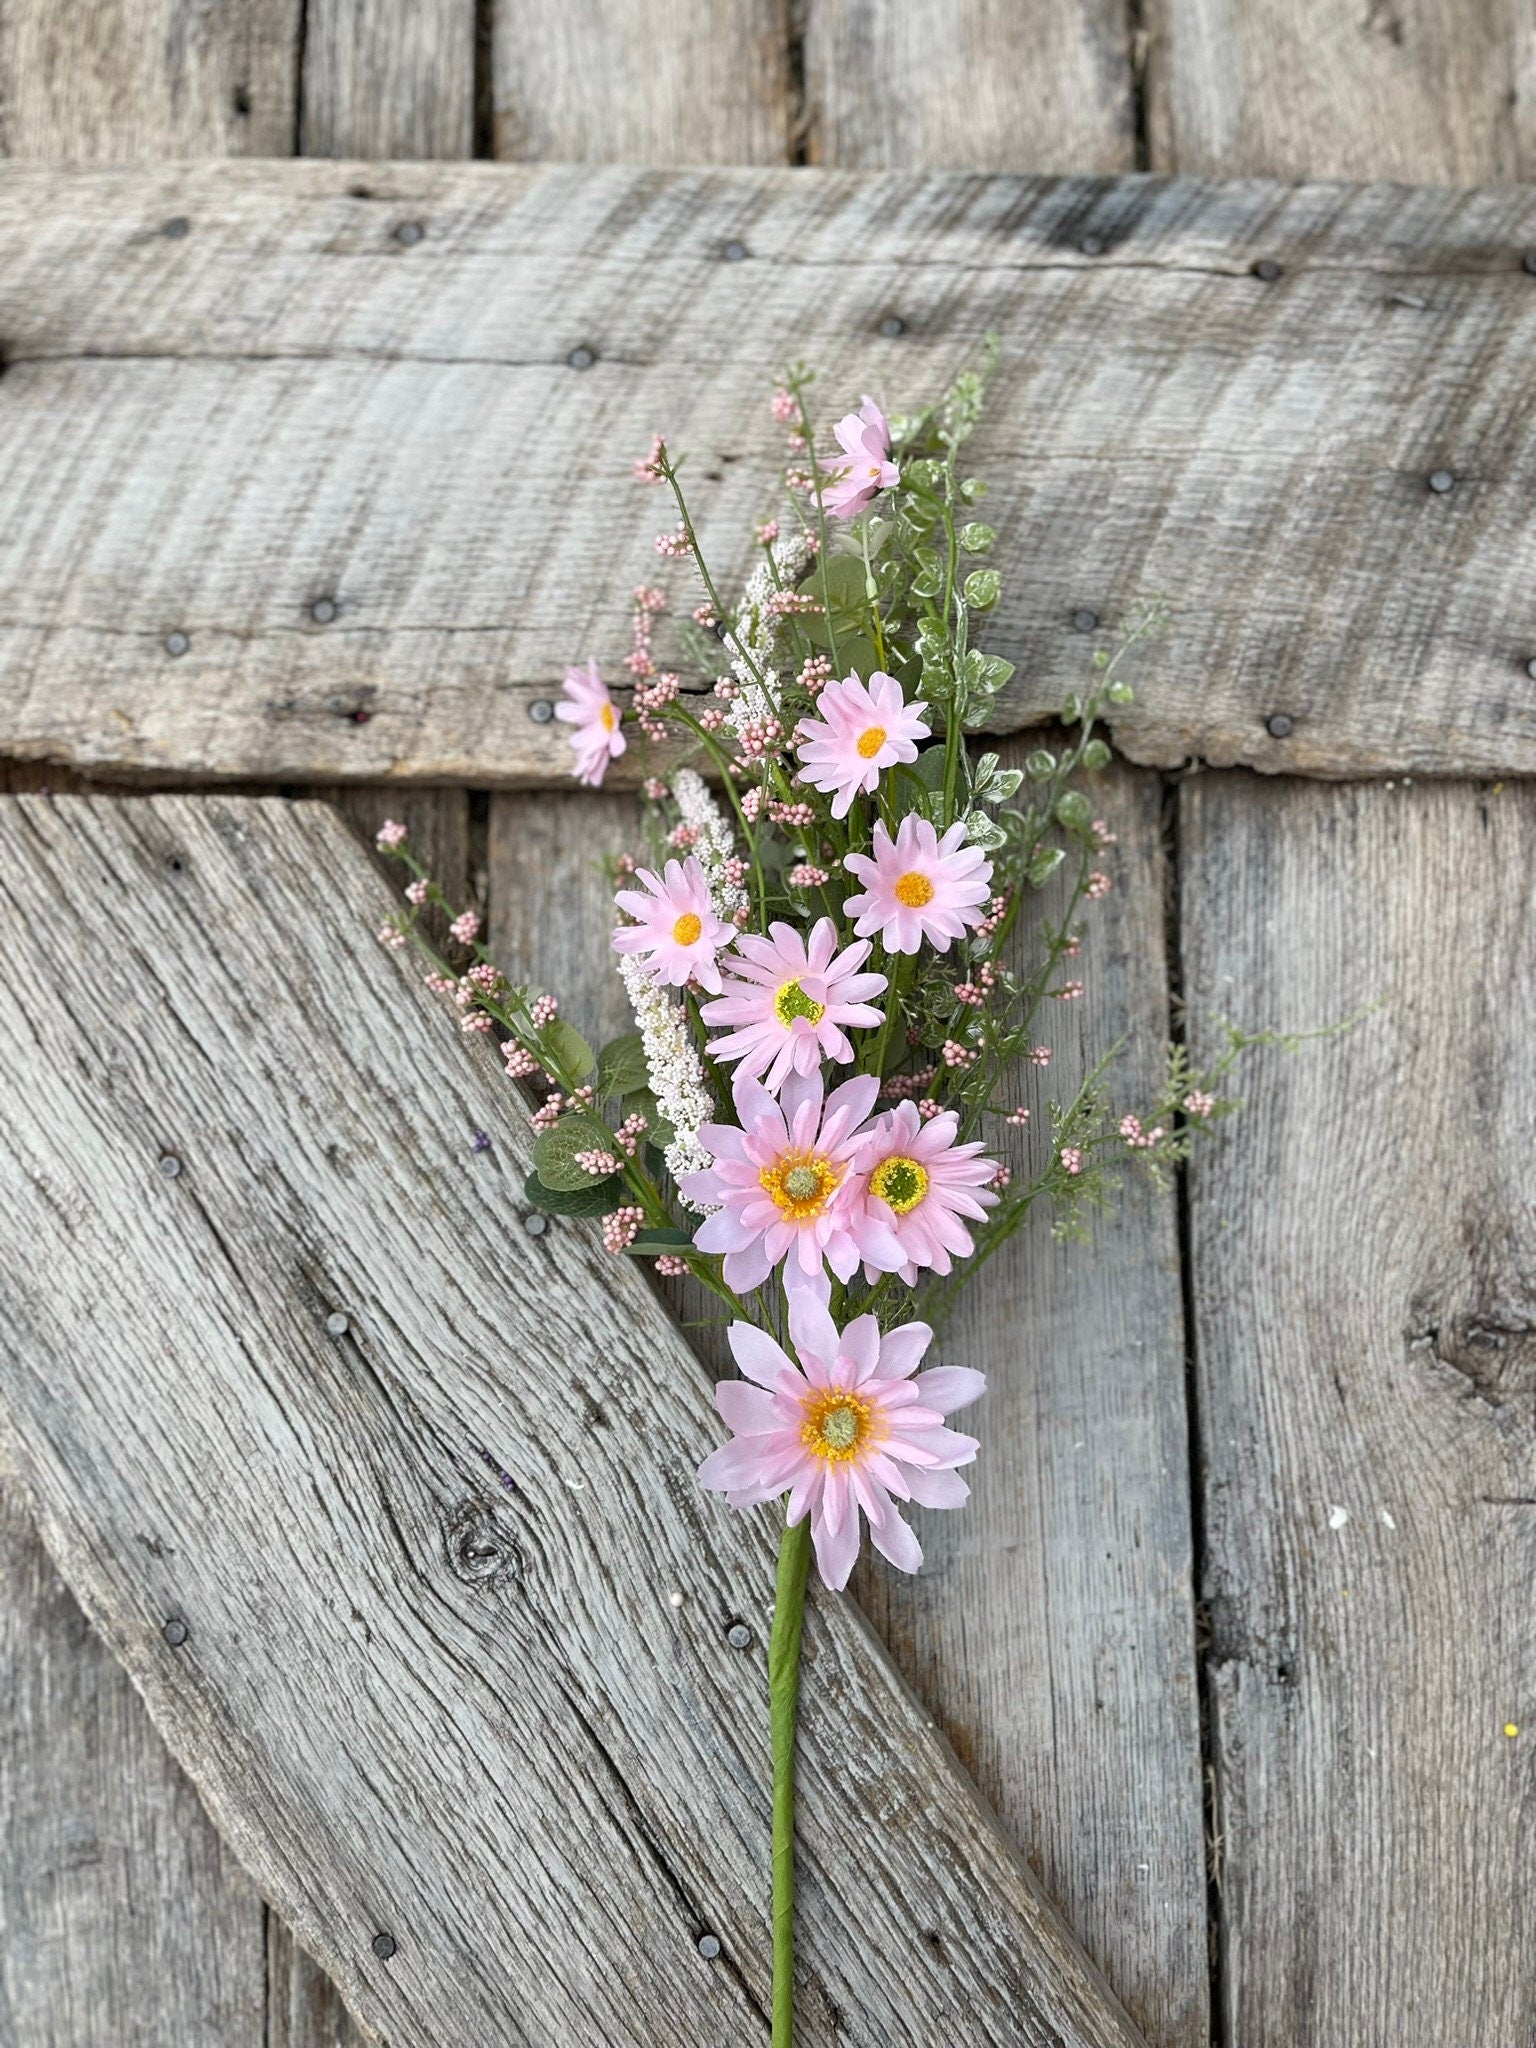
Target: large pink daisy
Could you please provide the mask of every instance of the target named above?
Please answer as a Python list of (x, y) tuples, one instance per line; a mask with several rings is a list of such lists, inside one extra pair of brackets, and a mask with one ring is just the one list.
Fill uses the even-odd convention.
[(584, 783), (596, 787), (602, 783), (610, 760), (626, 752), (627, 743), (620, 727), (620, 716), (603, 681), (594, 658), (583, 668), (575, 666), (566, 669), (563, 686), (566, 701), (555, 705), (555, 717), (575, 728), (569, 736), (576, 755), (575, 775)]
[(716, 915), (698, 859), (690, 855), (685, 861), (668, 860), (662, 877), (643, 867), (635, 873), (644, 890), (619, 890), (615, 901), (635, 922), (615, 928), (611, 940), (615, 951), (639, 955), (654, 978), (664, 985), (679, 987), (694, 979), (705, 989), (718, 993), (722, 984), (715, 955), (736, 940), (737, 928)]
[(800, 780), (832, 796), (832, 816), (845, 817), (856, 794), (873, 792), (884, 769), (917, 760), (917, 741), (930, 737), (930, 728), (920, 719), (925, 703), (905, 704), (898, 680), (876, 671), (867, 686), (856, 676), (827, 684), (817, 701), (817, 716), (803, 720), (798, 729), (798, 749), (802, 765)]
[(999, 1196), (989, 1185), (997, 1171), (997, 1161), (984, 1156), (980, 1141), (958, 1143), (958, 1115), (946, 1110), (925, 1123), (912, 1102), (906, 1101), (878, 1119), (860, 1160), (867, 1206), (890, 1225), (907, 1259), (899, 1274), (908, 1287), (915, 1283), (919, 1268), (931, 1268), (943, 1276), (951, 1271), (951, 1256), (966, 1258), (973, 1250), (972, 1237), (961, 1218), (980, 1221)]
[(825, 472), (834, 473), (837, 480), (824, 488), (822, 501), (827, 511), (838, 517), (851, 518), (871, 502), (879, 490), (894, 488), (899, 482), (899, 469), (890, 459), (890, 431), (887, 419), (872, 399), (866, 396), (857, 414), (849, 414), (835, 424), (834, 432), (843, 453), (820, 464)]
[(789, 1490), (786, 1520), (795, 1525), (809, 1514), (819, 1574), (832, 1591), (844, 1588), (859, 1553), (863, 1513), (876, 1549), (901, 1570), (914, 1573), (922, 1564), (922, 1547), (894, 1503), (899, 1500), (934, 1508), (958, 1508), (970, 1491), (955, 1469), (975, 1459), (978, 1440), (945, 1427), (944, 1416), (976, 1400), (986, 1388), (983, 1374), (960, 1366), (915, 1371), (934, 1335), (929, 1325), (913, 1321), (882, 1336), (874, 1315), (860, 1316), (839, 1334), (824, 1303), (802, 1292), (790, 1298), (790, 1333), (798, 1358), (792, 1360), (769, 1335), (741, 1321), (729, 1331), (733, 1355), (747, 1381), (723, 1381), (716, 1389), (716, 1406), (733, 1433), (732, 1441), (712, 1453), (698, 1469), (701, 1485), (724, 1493), (731, 1505), (747, 1509)]
[(722, 996), (702, 1007), (705, 1024), (737, 1027), (708, 1045), (712, 1058), (740, 1062), (740, 1074), (765, 1077), (768, 1088), (777, 1089), (791, 1070), (805, 1076), (817, 1071), (823, 1058), (849, 1065), (855, 1054), (843, 1026), (868, 1027), (881, 1025), (884, 1016), (867, 1001), (887, 988), (886, 976), (858, 972), (871, 949), (867, 942), (854, 943), (838, 954), (836, 926), (825, 916), (812, 928), (808, 940), (787, 923), (772, 922), (769, 937), (744, 933), (730, 962)]
[(808, 1076), (790, 1075), (778, 1100), (760, 1082), (738, 1073), (733, 1093), (740, 1126), (705, 1124), (698, 1140), (713, 1156), (711, 1167), (683, 1175), (678, 1185), (692, 1203), (718, 1205), (699, 1227), (693, 1240), (701, 1251), (724, 1254), (723, 1276), (728, 1287), (743, 1295), (757, 1287), (784, 1260), (786, 1288), (814, 1287), (826, 1293), (824, 1259), (841, 1280), (850, 1279), (862, 1259), (872, 1270), (893, 1271), (906, 1258), (886, 1215), (868, 1210), (856, 1163), (870, 1132), (864, 1121), (876, 1101), (879, 1083), (874, 1075), (850, 1079), (824, 1098), (819, 1069)]
[(855, 930), (861, 938), (878, 932), (886, 951), (914, 955), (925, 941), (942, 953), (970, 927), (980, 924), (990, 893), (991, 863), (978, 848), (965, 846), (965, 821), (951, 825), (940, 840), (931, 823), (910, 813), (902, 818), (894, 843), (883, 821), (875, 824), (872, 841), (873, 855), (849, 854), (843, 864), (864, 885), (864, 891), (844, 901), (844, 911), (856, 919)]

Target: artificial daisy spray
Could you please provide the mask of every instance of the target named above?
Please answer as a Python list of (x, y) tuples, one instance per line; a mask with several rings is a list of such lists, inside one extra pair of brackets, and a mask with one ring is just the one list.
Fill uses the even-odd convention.
[[(815, 457), (807, 372), (787, 373), (770, 408), (789, 440), (784, 509), (755, 528), (756, 565), (737, 604), (725, 602), (701, 553), (677, 462), (660, 436), (635, 465), (636, 478), (670, 493), (678, 520), (655, 545), (694, 586), (678, 619), (665, 591), (635, 590), (624, 694), (613, 695), (593, 658), (568, 670), (563, 704), (580, 780), (595, 786), (633, 747), (641, 753), (647, 851), (616, 862), (613, 944), (636, 1029), (595, 1052), (551, 998), (510, 984), (486, 954), (473, 911), (455, 915), (393, 822), (379, 838), (410, 869), (406, 911), (379, 938), (429, 952), (429, 984), (456, 1004), (465, 1030), (497, 1033), (510, 1077), (535, 1090), (532, 1205), (594, 1222), (608, 1249), (697, 1281), (723, 1304), (737, 1370), (715, 1393), (728, 1438), (700, 1464), (699, 1482), (735, 1510), (777, 1514), (783, 1533), (769, 1662), (774, 1785), (773, 2048), (792, 2044), (794, 1744), (803, 1607), (811, 1565), (833, 1594), (845, 1588), (865, 1540), (898, 1571), (921, 1569), (921, 1516), (963, 1507), (981, 1440), (951, 1423), (984, 1396), (983, 1374), (939, 1354), (955, 1292), (1041, 1206), (1073, 1236), (1127, 1161), (1164, 1174), (1234, 1106), (1221, 1084), (1250, 1037), (1233, 1031), (1215, 1069), (1197, 1074), (1175, 1045), (1157, 1100), (1125, 1112), (1111, 1104), (1108, 1052), (1023, 1158), (1020, 1065), (1050, 1061), (1048, 1016), (1083, 992), (1072, 970), (1091, 906), (1111, 889), (1113, 834), (1084, 787), (1111, 757), (1095, 726), (1105, 705), (1129, 702), (1123, 657), (1158, 620), (1146, 606), (1062, 709), (1059, 735), (1010, 766), (966, 737), (985, 728), (1012, 666), (974, 643), (1001, 590), (992, 529), (974, 515), (986, 487), (960, 463), (979, 416), (990, 359), (923, 412), (891, 422), (871, 398), (835, 424), (836, 453)], [(449, 914), (449, 954), (430, 948), (422, 915), (434, 906)]]

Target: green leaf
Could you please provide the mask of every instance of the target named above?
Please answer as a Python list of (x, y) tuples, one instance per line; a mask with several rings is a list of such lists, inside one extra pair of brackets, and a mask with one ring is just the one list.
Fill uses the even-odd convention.
[(1082, 764), (1085, 770), (1098, 771), (1108, 766), (1112, 758), (1111, 748), (1101, 740), (1095, 738), (1089, 740), (1084, 747), (1082, 755)]
[(674, 1253), (692, 1248), (693, 1240), (691, 1233), (669, 1226), (657, 1226), (641, 1230), (625, 1249), (634, 1255)]
[(561, 1191), (574, 1191), (590, 1187), (594, 1178), (576, 1163), (576, 1153), (609, 1150), (609, 1140), (603, 1127), (590, 1117), (577, 1113), (562, 1117), (556, 1125), (540, 1134), (534, 1146), (534, 1163), (538, 1177), (546, 1187)]
[(964, 593), (967, 601), (977, 612), (991, 609), (998, 601), (1001, 589), (1001, 577), (997, 570), (989, 568), (973, 570), (964, 580)]
[(1033, 780), (1039, 781), (1047, 779), (1055, 772), (1057, 763), (1054, 755), (1047, 750), (1038, 749), (1031, 752), (1025, 761), (1025, 773)]
[(1075, 790), (1066, 790), (1057, 800), (1055, 807), (1055, 817), (1062, 826), (1070, 830), (1082, 830), (1088, 826), (1091, 816), (1091, 807), (1082, 792)]
[(1064, 857), (1064, 850), (1059, 847), (1045, 848), (1031, 859), (1026, 870), (1026, 878), (1032, 888), (1043, 888), (1061, 864)]
[(598, 1182), (587, 1179), (585, 1186), (579, 1190), (549, 1188), (536, 1173), (528, 1176), (525, 1182), (525, 1198), (536, 1208), (550, 1214), (577, 1217), (593, 1217), (608, 1214), (623, 1204), (626, 1189), (621, 1177), (616, 1174)]
[(575, 1082), (582, 1082), (595, 1069), (596, 1060), (592, 1048), (583, 1036), (568, 1020), (557, 1016), (543, 1031), (542, 1035), (553, 1056)]
[(970, 814), (966, 820), (966, 838), (968, 843), (988, 852), (995, 851), (1007, 842), (1007, 834), (1003, 827), (985, 813), (977, 811)]
[(603, 1047), (598, 1059), (596, 1091), (599, 1098), (605, 1099), (611, 1096), (627, 1096), (648, 1087), (649, 1077), (641, 1033), (635, 1031), (612, 1039)]
[(990, 551), (996, 540), (996, 529), (982, 522), (970, 522), (960, 530), (958, 537), (960, 547), (967, 553), (973, 555), (983, 555)]

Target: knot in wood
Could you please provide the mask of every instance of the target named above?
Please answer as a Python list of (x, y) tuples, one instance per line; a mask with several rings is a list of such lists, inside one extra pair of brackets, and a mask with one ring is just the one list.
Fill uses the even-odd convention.
[(517, 1580), (522, 1575), (523, 1559), (506, 1509), (480, 1498), (467, 1498), (452, 1510), (445, 1529), (445, 1548), (451, 1571), (465, 1584), (491, 1586)]

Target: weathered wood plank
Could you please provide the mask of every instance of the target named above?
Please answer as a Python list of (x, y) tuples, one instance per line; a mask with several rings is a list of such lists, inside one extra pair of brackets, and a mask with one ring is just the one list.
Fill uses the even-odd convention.
[(474, 142), (475, 0), (307, 0), (298, 152), (308, 157), (455, 159), (471, 156)]
[(1535, 982), (1528, 877), (1536, 860), (1536, 800), (1522, 787), (1315, 788), (1203, 777), (1185, 783), (1182, 810), (1183, 925), (1196, 1037), (1210, 1039), (1209, 1011), (1241, 1005), (1241, 1019), (1313, 1026), (1383, 996), (1386, 1007), (1352, 1034), (1290, 1060), (1267, 1055), (1248, 1078), (1249, 1107), (1193, 1171), (1191, 1205), (1200, 1415), (1205, 1460), (1211, 1693), (1221, 1804), (1226, 2039), (1254, 2048), (1361, 2039), (1387, 2012), (1401, 2048), (1529, 2040), (1536, 2025), (1536, 1950), (1527, 1907), (1536, 1873), (1529, 1752), (1536, 1657), (1527, 1595), (1536, 1560), (1531, 1392), (1536, 1385), (1531, 1132), (1536, 1116)]
[[(770, 1590), (770, 1518), (711, 1514), (695, 1500), (690, 1466), (715, 1435), (702, 1378), (637, 1276), (570, 1229), (532, 1239), (518, 1229), (515, 1187), (527, 1140), (487, 1048), (465, 1047), (417, 984), (371, 945), (384, 891), (327, 810), (258, 802), (9, 798), (0, 810), (8, 967), (0, 994), (11, 1058), (0, 1160), (0, 1281), (18, 1360), (0, 1395), (45, 1541), (131, 1673), (223, 1830), (360, 2016), (399, 2048), (499, 2039), (761, 2038), (767, 1984), (765, 1719), (761, 1659), (726, 1647), (724, 1623), (741, 1614), (762, 1634)], [(811, 1621), (804, 1744), (805, 2038), (881, 2042), (1131, 2043), (1135, 2036), (846, 1602), (818, 1600)], [(72, 1256), (39, 1273), (32, 1251), (41, 1231), (68, 1233)], [(706, 1927), (725, 1944), (716, 1967), (694, 1952)], [(464, 1132), (479, 1122), (495, 1142), (472, 1154)], [(191, 1631), (177, 1648), (161, 1632), (173, 1614)]]
[[(529, 169), (225, 165), (106, 174), (9, 169), (0, 178), (0, 324), (10, 361), (0, 391), (9, 436), (0, 515), (14, 542), (0, 567), (0, 732), (10, 753), (214, 775), (520, 780), (565, 772), (561, 730), (529, 719), (567, 659), (624, 645), (623, 593), (647, 567), (662, 507), (627, 479), (627, 457), (658, 424), (691, 450), (704, 534), (731, 559), (762, 501), (776, 435), (760, 403), (765, 371), (790, 352), (824, 364), (828, 397), (871, 385), (894, 401), (925, 395), (997, 326), (1005, 342), (991, 422), (975, 456), (998, 481), (990, 515), (1008, 537), (994, 644), (1021, 662), (1013, 718), (1046, 712), (1084, 673), (1083, 611), (1111, 617), (1141, 588), (1171, 592), (1176, 624), (1142, 665), (1142, 700), (1117, 719), (1116, 738), (1138, 760), (1210, 759), (1326, 773), (1536, 766), (1529, 504), (1536, 454), (1522, 424), (1536, 300), (1519, 252), (1536, 244), (1536, 194), (967, 179)], [(194, 224), (179, 241), (148, 231), (173, 212)], [(899, 338), (875, 332), (893, 307), (909, 325)], [(1256, 258), (1281, 264), (1278, 281), (1249, 275)]]
[(685, 164), (779, 164), (791, 154), (788, 0), (564, 0), (492, 0), (495, 155), (502, 159)]
[(1126, 0), (1008, 0), (807, 0), (805, 62), (808, 143), (812, 162), (849, 169), (966, 170), (993, 172), (1117, 173), (1136, 168), (1131, 35)]
[(292, 149), (300, 0), (229, 0), (217, 7), (189, 7), (176, 0), (92, 0), (88, 5), (59, 5), (56, 0), (7, 0), (0, 12), (0, 155), (15, 158), (121, 161), (152, 156), (284, 156)]
[(227, 2048), (261, 2039), (264, 2005), (262, 1906), (253, 1886), (215, 1833), (188, 1782), (154, 1731), (125, 1673), (95, 1636), (52, 1568), (16, 1495), (0, 1489), (0, 1838), (0, 2038), (8, 2048), (74, 2048), (111, 2041), (115, 2048)]
[(1528, 179), (1536, 168), (1536, 42), (1527, 0), (1478, 0), (1476, 5), (1445, 7), (1429, 0), (1253, 0), (1150, 0), (1147, 7), (1149, 128), (1153, 167), (1207, 175), (1371, 179), (1472, 184)]
[(266, 1980), (266, 2029), (261, 2048), (362, 2048), (365, 2038), (349, 2015), (337, 1989), (323, 1971), (296, 1944), (291, 1934), (275, 1915), (267, 1915)]

